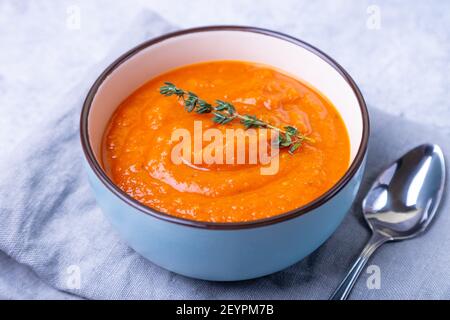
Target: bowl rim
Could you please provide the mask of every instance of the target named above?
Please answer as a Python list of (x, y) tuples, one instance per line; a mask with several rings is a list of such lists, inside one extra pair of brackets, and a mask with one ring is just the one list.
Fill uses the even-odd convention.
[[(295, 218), (312, 211), (330, 200), (342, 190), (354, 176), (363, 163), (367, 149), (370, 129), (369, 115), (365, 101), (357, 85), (343, 67), (325, 53), (313, 46), (301, 40), (283, 33), (257, 27), (230, 25), (215, 25), (185, 29), (165, 34), (143, 42), (121, 55), (104, 70), (92, 85), (84, 101), (80, 118), (80, 136), (82, 148), (90, 168), (107, 189), (124, 202), (143, 213), (168, 222), (190, 227), (215, 230), (226, 230), (247, 229), (266, 226), (286, 221)], [(244, 222), (218, 222), (196, 221), (170, 215), (159, 211), (141, 203), (130, 196), (113, 183), (95, 157), (90, 143), (88, 131), (88, 121), (90, 109), (95, 96), (99, 88), (107, 77), (118, 67), (127, 60), (142, 50), (166, 40), (184, 35), (212, 31), (235, 31), (256, 33), (290, 42), (311, 52), (323, 60), (336, 70), (346, 81), (353, 91), (358, 101), (363, 121), (361, 142), (355, 158), (343, 176), (326, 192), (319, 197), (303, 206), (272, 217)]]

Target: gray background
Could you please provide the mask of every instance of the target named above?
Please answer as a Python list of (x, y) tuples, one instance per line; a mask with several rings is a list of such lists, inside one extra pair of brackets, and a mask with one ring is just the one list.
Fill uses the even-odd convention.
[[(53, 103), (74, 84), (83, 81), (83, 75), (91, 68), (102, 60), (133, 18), (144, 9), (151, 9), (176, 26), (185, 27), (213, 24), (238, 24), (258, 26), (281, 31), (300, 38), (316, 46), (332, 56), (348, 70), (360, 87), (369, 105), (374, 106), (389, 113), (434, 126), (438, 130), (449, 129), (450, 104), (450, 1), (297, 1), (282, 0), (253, 1), (83, 1), (4, 1), (0, 3), (0, 144), (3, 156), (20, 145), (20, 141), (34, 130), (39, 130), (40, 123), (47, 115), (43, 111), (48, 103)], [(0, 251), (0, 298), (71, 298), (52, 289), (36, 277), (31, 270), (16, 263)], [(68, 16), (67, 9), (74, 5), (80, 9), (81, 19), (80, 29), (71, 29), (67, 23)], [(371, 5), (375, 5), (380, 11), (380, 29), (373, 29), (367, 26)]]

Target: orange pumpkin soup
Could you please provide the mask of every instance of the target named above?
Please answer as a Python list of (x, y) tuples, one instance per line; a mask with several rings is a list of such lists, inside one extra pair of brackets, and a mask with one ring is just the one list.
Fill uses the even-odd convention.
[[(270, 67), (258, 64), (236, 61), (216, 61), (190, 65), (173, 70), (150, 80), (121, 103), (113, 115), (104, 135), (102, 155), (104, 168), (115, 184), (132, 197), (150, 207), (168, 214), (193, 220), (215, 222), (241, 222), (271, 217), (305, 205), (325, 193), (343, 176), (349, 165), (350, 147), (347, 130), (339, 114), (330, 101), (313, 88), (305, 83)], [(185, 111), (183, 100), (161, 95), (159, 89), (167, 81), (192, 92), (211, 103), (218, 99), (232, 103), (240, 114), (254, 115), (276, 126), (282, 127), (288, 125), (296, 127), (300, 132), (315, 140), (310, 143), (305, 142), (292, 154), (280, 148), (278, 169), (275, 174), (265, 175), (261, 174), (262, 163), (250, 164), (246, 163), (238, 164), (197, 165), (190, 162), (174, 163), (171, 157), (173, 149), (178, 143), (172, 139), (173, 132), (181, 128), (194, 135), (194, 122), (199, 121), (203, 133), (212, 127), (223, 133), (230, 128), (242, 129), (243, 125), (237, 121), (221, 124), (211, 122), (211, 114), (199, 114)], [(209, 143), (202, 143), (202, 148)]]

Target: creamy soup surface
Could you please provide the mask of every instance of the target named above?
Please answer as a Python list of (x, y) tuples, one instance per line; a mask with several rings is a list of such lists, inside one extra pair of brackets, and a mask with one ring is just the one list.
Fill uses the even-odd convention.
[[(261, 219), (284, 213), (305, 205), (324, 194), (344, 175), (349, 166), (350, 146), (347, 130), (340, 115), (330, 101), (315, 89), (303, 82), (268, 66), (240, 61), (216, 61), (185, 66), (168, 72), (150, 80), (132, 94), (118, 106), (110, 121), (103, 138), (102, 160), (105, 170), (116, 185), (133, 198), (144, 204), (161, 212), (192, 220), (214, 222), (240, 222)], [(289, 125), (294, 126), (302, 133), (314, 139), (313, 143), (304, 143), (291, 155), (284, 149), (280, 149), (278, 171), (274, 174), (262, 175), (260, 168), (267, 165), (259, 162), (255, 164), (210, 164), (174, 163), (171, 157), (173, 148), (180, 142), (172, 140), (174, 130), (182, 128), (194, 134), (194, 120), (201, 121), (202, 132), (215, 127), (225, 135), (225, 129), (244, 127), (237, 120), (224, 125), (217, 124), (211, 121), (211, 114), (199, 114), (186, 112), (182, 101), (173, 96), (167, 97), (160, 94), (159, 89), (167, 80), (179, 87), (193, 92), (203, 99), (211, 103), (218, 99), (232, 103), (240, 114), (254, 115), (278, 127)], [(212, 142), (204, 142), (203, 148)]]

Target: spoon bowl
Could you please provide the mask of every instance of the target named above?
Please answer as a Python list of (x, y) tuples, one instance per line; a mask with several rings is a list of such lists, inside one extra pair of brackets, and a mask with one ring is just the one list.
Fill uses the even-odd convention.
[(446, 176), (444, 156), (440, 147), (432, 144), (423, 144), (411, 150), (381, 173), (371, 187), (363, 201), (362, 206), (363, 215), (372, 232), (372, 236), (360, 255), (330, 299), (335, 300), (343, 300), (347, 298), (359, 275), (370, 257), (377, 248), (386, 242), (390, 241), (410, 239), (425, 231), (433, 219), (443, 196)]
[(378, 232), (394, 240), (401, 240), (414, 237), (425, 230), (434, 217), (443, 194), (445, 179), (445, 167), (443, 154), (439, 146), (430, 144), (425, 144), (417, 147), (407, 153), (401, 158), (395, 162), (380, 175), (371, 187), (362, 203), (364, 217), (372, 231)]

